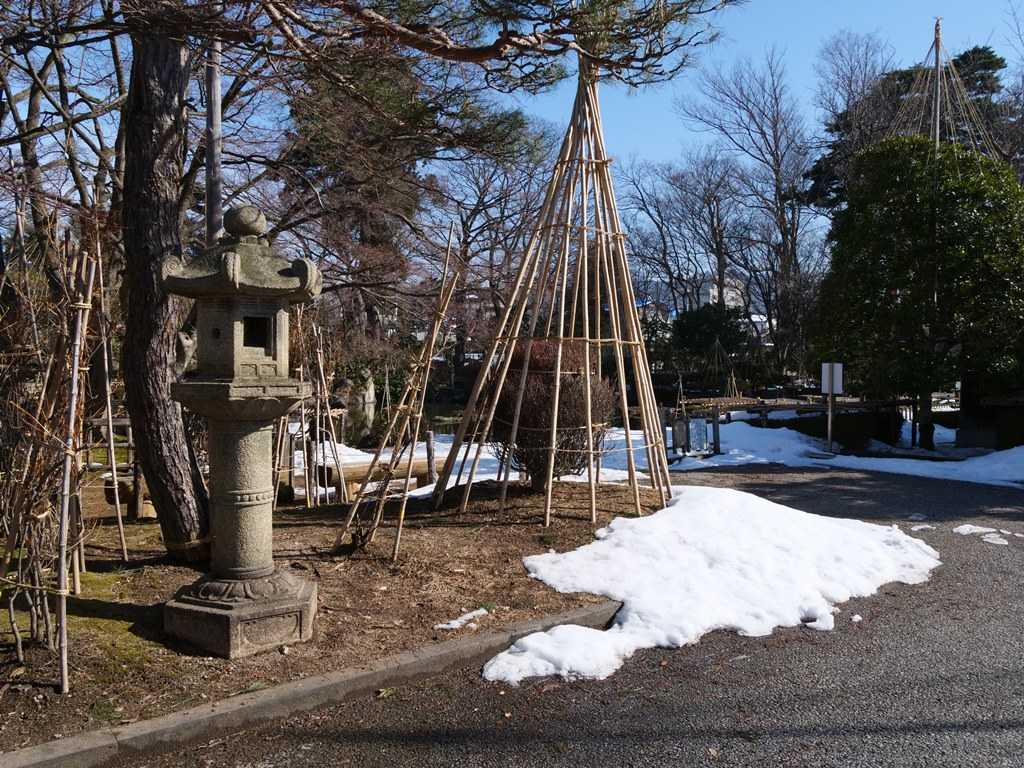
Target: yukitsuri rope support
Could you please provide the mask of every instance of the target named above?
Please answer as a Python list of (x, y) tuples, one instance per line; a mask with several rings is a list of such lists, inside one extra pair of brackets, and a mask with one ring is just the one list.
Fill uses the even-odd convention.
[[(459, 509), (465, 511), (484, 445), (489, 440), (500, 398), (514, 397), (509, 444), (514, 445), (519, 431), (532, 347), (536, 339), (554, 343), (555, 350), (550, 427), (545, 488), (545, 525), (550, 525), (553, 479), (559, 432), (558, 416), (563, 376), (563, 350), (566, 342), (585, 346), (584, 380), (591, 521), (596, 523), (596, 487), (599, 482), (602, 452), (594, 442), (593, 385), (607, 378), (614, 384), (625, 435), (628, 478), (636, 514), (642, 514), (634, 446), (646, 454), (649, 482), (664, 505), (671, 494), (664, 435), (658, 415), (621, 225), (604, 142), (595, 69), (581, 58), (579, 81), (571, 119), (560, 149), (537, 222), (510, 290), (509, 298), (471, 393), (434, 493), (435, 508), (441, 507), (448, 486), (461, 484), (468, 465)], [(500, 499), (504, 504), (511, 470), (511, 449), (499, 456)], [(508, 391), (509, 373), (518, 343), (524, 351)], [(640, 424), (632, 425), (628, 406), (631, 391), (637, 402)], [(610, 352), (613, 369), (602, 371), (602, 352)], [(641, 441), (635, 446), (634, 433), (640, 431)]]

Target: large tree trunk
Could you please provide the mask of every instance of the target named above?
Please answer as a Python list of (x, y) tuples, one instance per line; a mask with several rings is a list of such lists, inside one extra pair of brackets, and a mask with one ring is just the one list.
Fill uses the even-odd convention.
[(179, 405), (170, 397), (177, 332), (189, 309), (187, 302), (167, 294), (160, 281), (165, 260), (180, 257), (182, 251), (179, 203), (186, 135), (186, 90), (189, 78), (186, 47), (182, 41), (140, 34), (133, 36), (133, 58), (128, 97), (124, 111), (126, 165), (123, 210), (125, 255), (126, 335), (124, 350), (124, 373), (128, 408), (141, 464), (170, 556), (195, 563), (208, 559), (208, 500), (202, 479), (191, 453)]

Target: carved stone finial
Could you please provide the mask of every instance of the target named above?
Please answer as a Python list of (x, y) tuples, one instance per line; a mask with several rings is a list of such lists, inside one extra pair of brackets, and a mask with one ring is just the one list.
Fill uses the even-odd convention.
[(248, 236), (263, 236), (267, 230), (267, 222), (265, 216), (258, 207), (251, 205), (244, 205), (239, 207), (229, 209), (224, 216), (224, 228), (228, 233), (237, 237)]

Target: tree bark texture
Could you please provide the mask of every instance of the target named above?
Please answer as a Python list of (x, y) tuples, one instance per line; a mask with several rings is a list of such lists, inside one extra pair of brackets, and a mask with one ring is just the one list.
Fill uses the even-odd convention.
[(186, 92), (189, 80), (188, 53), (183, 41), (138, 33), (132, 36), (133, 54), (129, 91), (124, 113), (126, 166), (123, 211), (127, 299), (124, 368), (127, 402), (141, 464), (169, 554), (176, 559), (199, 563), (208, 558), (208, 497), (198, 469), (190, 453), (180, 405), (171, 399), (177, 332), (189, 309), (189, 302), (166, 294), (161, 281), (162, 267), (166, 260), (180, 258), (182, 251), (179, 203), (186, 133)]

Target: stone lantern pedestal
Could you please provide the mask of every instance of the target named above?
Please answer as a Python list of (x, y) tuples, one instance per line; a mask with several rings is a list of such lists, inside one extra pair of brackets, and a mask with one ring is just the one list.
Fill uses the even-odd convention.
[(206, 418), (209, 438), (211, 526), (211, 572), (178, 592), (164, 607), (164, 631), (216, 655), (234, 658), (310, 639), (313, 631), (317, 593), (316, 585), (289, 571), (274, 567), (272, 544), (272, 435), (274, 422), (311, 394), (310, 384), (288, 378), (288, 305), (310, 300), (321, 291), (321, 275), (308, 260), (289, 261), (275, 256), (265, 238), (266, 222), (260, 210), (246, 205), (225, 215), (226, 238), (195, 261), (167, 268), (163, 281), (170, 292), (195, 298), (197, 311), (197, 370), (172, 386), (172, 395), (177, 401)]

